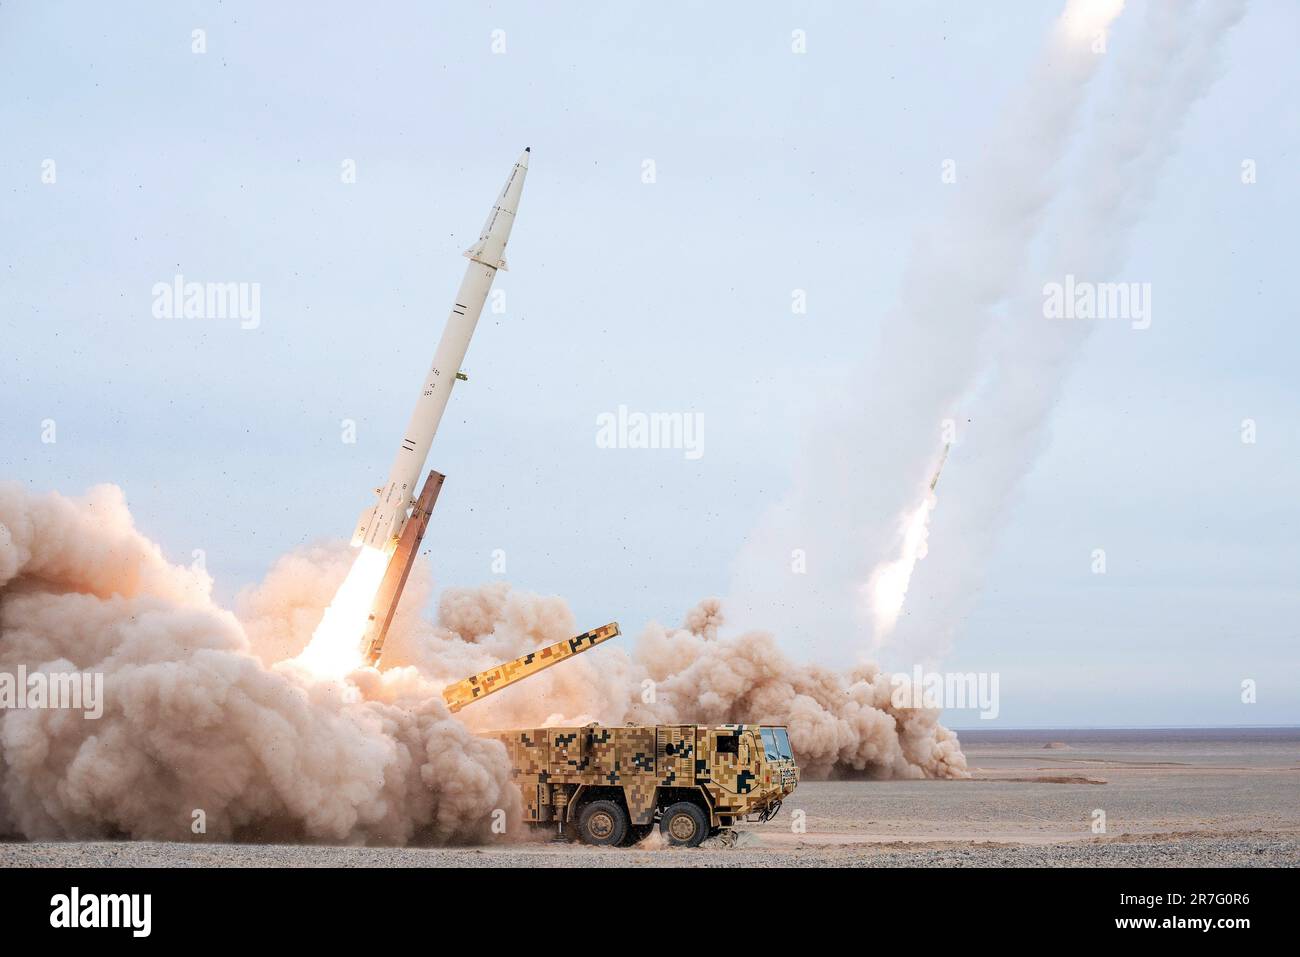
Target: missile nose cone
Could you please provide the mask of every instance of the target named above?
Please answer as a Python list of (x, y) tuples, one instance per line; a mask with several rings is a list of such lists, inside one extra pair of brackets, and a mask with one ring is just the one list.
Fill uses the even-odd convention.
[(520, 155), (483, 227), (478, 242), (464, 252), (467, 257), (495, 269), (505, 269), (504, 250), (508, 240), (520, 199), (527, 173), (530, 148), (526, 148)]

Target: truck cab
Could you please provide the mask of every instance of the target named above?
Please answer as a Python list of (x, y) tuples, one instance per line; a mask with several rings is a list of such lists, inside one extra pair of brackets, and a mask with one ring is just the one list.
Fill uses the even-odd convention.
[(793, 792), (799, 781), (799, 770), (795, 761), (787, 730), (785, 726), (760, 727), (760, 737), (764, 743), (765, 765), (770, 768), (775, 784), (779, 783), (782, 798)]
[(709, 774), (700, 781), (711, 792), (719, 827), (727, 827), (740, 821), (763, 822), (771, 819), (779, 811), (782, 801), (797, 787), (799, 776), (785, 726), (724, 725), (707, 731), (707, 746), (702, 745), (701, 750), (710, 752)]

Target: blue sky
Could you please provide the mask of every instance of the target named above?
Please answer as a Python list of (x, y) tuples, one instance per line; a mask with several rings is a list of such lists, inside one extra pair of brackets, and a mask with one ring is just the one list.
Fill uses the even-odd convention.
[[(0, 10), (0, 184), (0, 476), (73, 494), (102, 481), (123, 486), (140, 527), (180, 563), (202, 548), (225, 601), (292, 547), (347, 533), (389, 464), (478, 228), (520, 148), (531, 144), (533, 160), (504, 275), (505, 314), (485, 313), (429, 462), (449, 476), (427, 542), (440, 583), (488, 582), (495, 548), (517, 587), (566, 596), (584, 626), (618, 618), (631, 635), (651, 618), (674, 623), (698, 598), (727, 592), (736, 555), (764, 509), (789, 487), (803, 422), (872, 349), (918, 227), (941, 221), (949, 196), (938, 175), (942, 159), (974, 157), (1026, 76), (1058, 9), (1052, 4), (758, 4), (735, 8), (640, 6), (266, 4), (5, 4)], [(1300, 9), (1259, 0), (1225, 41), (1222, 77), (1194, 108), (1130, 241), (1125, 271), (1154, 284), (1167, 319), (1139, 337), (1108, 327), (1086, 342), (1053, 414), (1052, 440), (1025, 484), (946, 667), (1002, 673), (1002, 725), (1258, 724), (1300, 721), (1300, 449), (1294, 273), (1300, 134), (1294, 47)], [(261, 283), (261, 322), (154, 319), (150, 289), (180, 272), (189, 279)], [(706, 454), (596, 448), (596, 415), (618, 408), (703, 413)], [(790, 654), (847, 663), (860, 655), (853, 635), (808, 646), (785, 636)], [(1130, 43), (1143, 4), (1134, 2), (1113, 28), (1113, 44)], [(1108, 575), (1089, 574), (1090, 550), (1106, 543)], [(1244, 448), (1237, 435), (1244, 417), (1258, 422), (1258, 442)], [(1241, 706), (1239, 682), (1260, 681), (1259, 704)], [(790, 314), (794, 288), (808, 290), (808, 315)], [(1257, 161), (1258, 183), (1240, 183), (1242, 158)], [(791, 55), (791, 30), (807, 31), (808, 53)], [(357, 443), (340, 442), (340, 420), (357, 421)], [(191, 53), (192, 29), (206, 29), (207, 53)], [(45, 418), (57, 421), (58, 443), (40, 442)], [(43, 160), (56, 161), (57, 182), (41, 183)], [(357, 182), (339, 181), (346, 159), (356, 160)], [(655, 161), (657, 182), (642, 183), (643, 160)], [(493, 30), (504, 30), (506, 53), (492, 53)]]

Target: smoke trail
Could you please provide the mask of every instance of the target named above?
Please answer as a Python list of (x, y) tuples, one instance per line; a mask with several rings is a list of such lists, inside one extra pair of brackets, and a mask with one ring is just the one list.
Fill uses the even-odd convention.
[(845, 675), (789, 663), (766, 634), (719, 641), (720, 609), (715, 601), (694, 608), (682, 629), (647, 628), (635, 655), (608, 646), (538, 676), (453, 718), (439, 696), (444, 684), (580, 631), (562, 599), (516, 593), (503, 583), (442, 593), (437, 624), (422, 620), (416, 611), (432, 591), (427, 565), (418, 561), (390, 634), (383, 671), (355, 670), (346, 682), (319, 679), (296, 662), (356, 553), (342, 545), (309, 549), (280, 560), (263, 583), (240, 594), (237, 615), (213, 605), (207, 573), (171, 565), (134, 527), (120, 489), (99, 486), (81, 500), (29, 493), (16, 484), (0, 484), (0, 674), (88, 672), (104, 675), (103, 716), (95, 721), (68, 709), (0, 710), (0, 834), (39, 839), (121, 837), (178, 840), (308, 841), (386, 844), (466, 842), (518, 837), (521, 800), (503, 746), (469, 730), (565, 723), (764, 721), (787, 723), (802, 763), (812, 775), (858, 773), (879, 776), (964, 776), (965, 762), (954, 734), (938, 724), (937, 710), (892, 708), (889, 679), (870, 666)]
[[(1121, 4), (1070, 0), (1053, 28), (1043, 54), (980, 160), (964, 171), (955, 209), (941, 228), (923, 230), (914, 243), (905, 272), (899, 306), (883, 325), (879, 346), (866, 368), (852, 378), (866, 388), (853, 404), (821, 409), (810, 425), (789, 496), (762, 519), (737, 560), (731, 591), (741, 623), (767, 623), (809, 645), (844, 648), (844, 639), (870, 624), (858, 619), (856, 593), (879, 563), (897, 559), (896, 528), (924, 502), (944, 419), (953, 419), (960, 399), (985, 371), (983, 345), (997, 305), (1012, 291), (1053, 194), (1053, 174), (1066, 149), (1088, 85), (1104, 58), (1095, 51)], [(806, 569), (790, 574), (791, 553), (806, 554)]]
[(941, 655), (949, 646), (959, 621), (968, 613), (982, 583), (983, 570), (1018, 489), (1046, 443), (1049, 418), (1072, 365), (1094, 326), (1088, 320), (1054, 321), (1043, 317), (1042, 288), (1044, 281), (1060, 281), (1067, 273), (1095, 282), (1112, 278), (1124, 261), (1128, 236), (1146, 209), (1159, 181), (1158, 172), (1177, 146), (1179, 131), (1189, 112), (1216, 80), (1222, 39), (1244, 13), (1245, 2), (1217, 2), (1201, 5), (1151, 2), (1143, 20), (1141, 36), (1117, 57), (1115, 83), (1109, 97), (1097, 107), (1095, 131), (1063, 215), (1058, 244), (1043, 256), (1041, 266), (1025, 277), (996, 337), (990, 373), (982, 388), (968, 398), (962, 418), (973, 422), (965, 428), (961, 469), (954, 469), (945, 496), (950, 507), (941, 512), (931, 533), (938, 545), (916, 577), (928, 600), (900, 630), (898, 640), (919, 655)]

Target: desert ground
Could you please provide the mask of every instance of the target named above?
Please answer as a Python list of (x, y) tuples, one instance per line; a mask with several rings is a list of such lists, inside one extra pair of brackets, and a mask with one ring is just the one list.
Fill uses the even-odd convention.
[[(656, 835), (630, 849), (592, 848), (546, 840), (463, 848), (374, 848), (303, 845), (179, 844), (149, 842), (0, 842), (0, 866), (353, 866), (357, 867), (502, 866), (1000, 866), (1300, 866), (1300, 728), (1190, 731), (968, 731), (960, 734), (974, 777), (966, 781), (839, 781), (802, 783), (773, 822), (745, 827), (735, 848), (710, 842), (698, 849), (663, 848)], [(1099, 811), (1104, 813), (1105, 833), (1093, 832)]]

